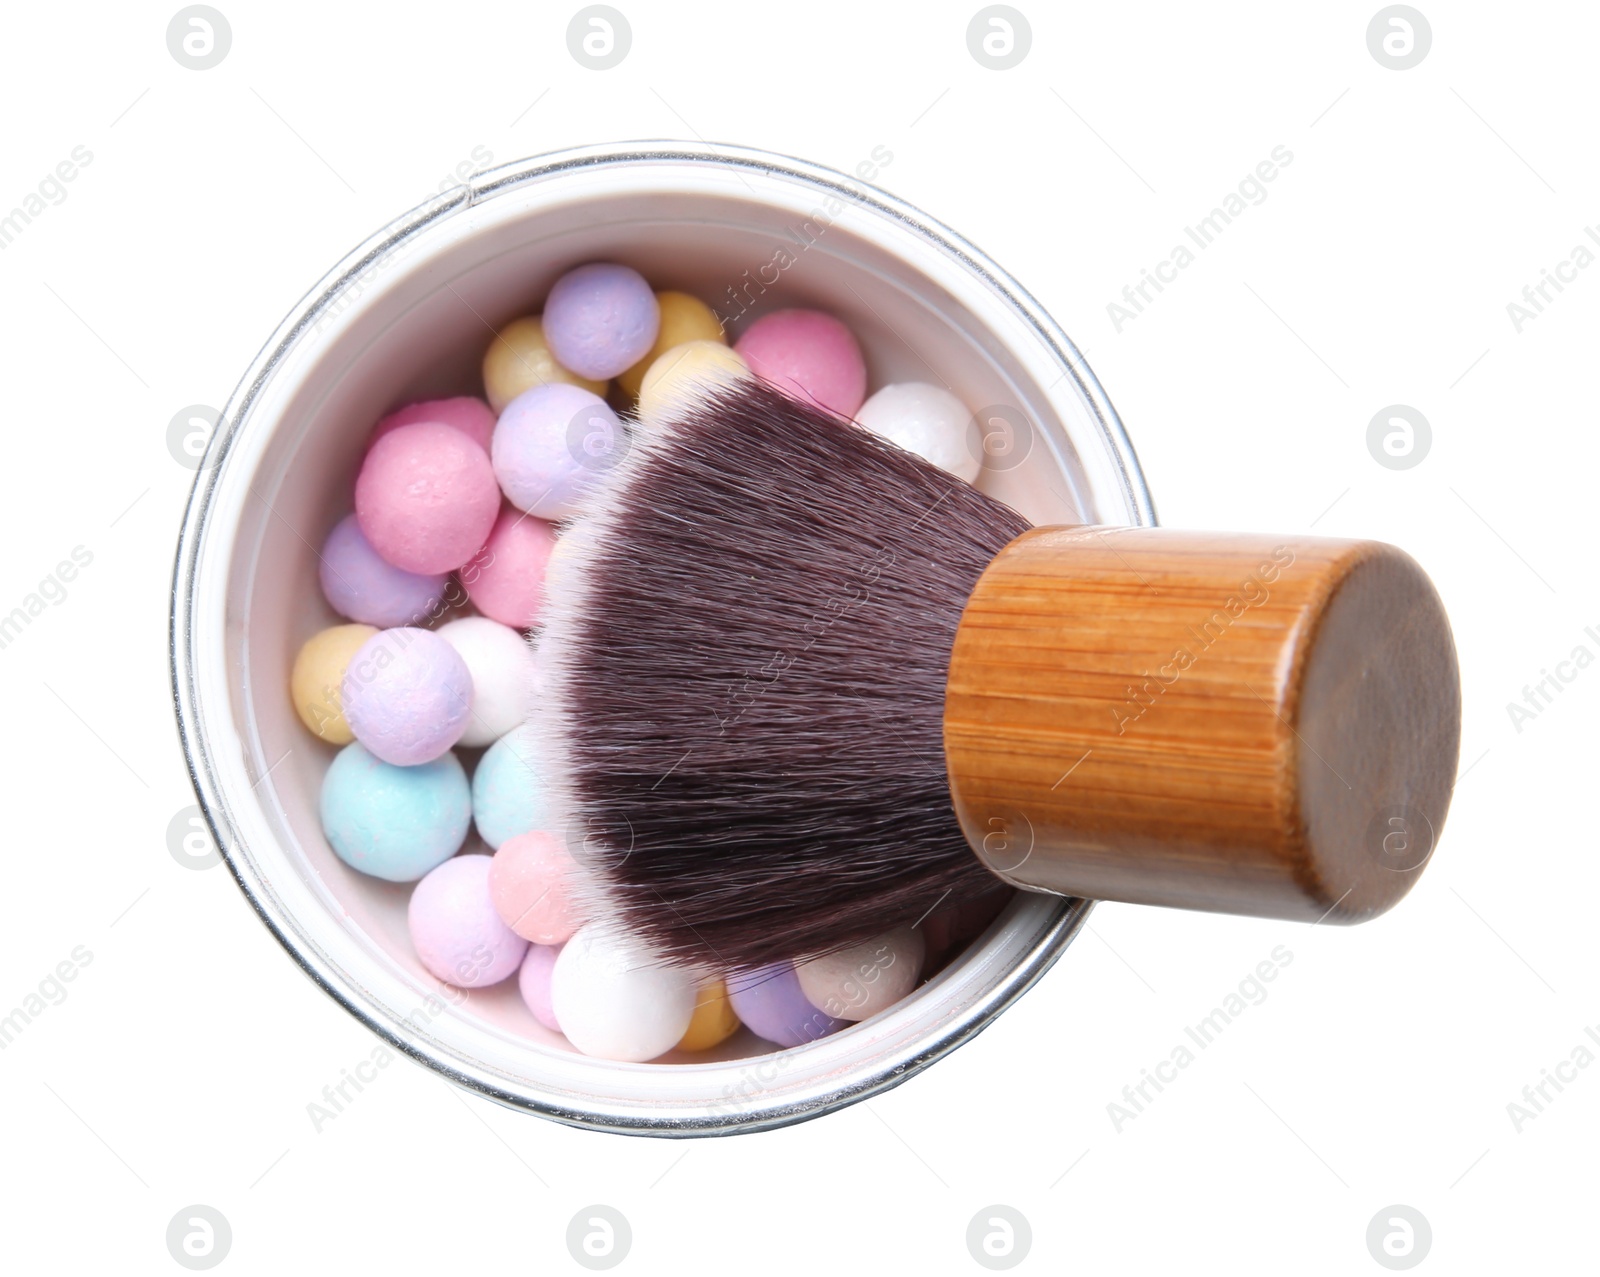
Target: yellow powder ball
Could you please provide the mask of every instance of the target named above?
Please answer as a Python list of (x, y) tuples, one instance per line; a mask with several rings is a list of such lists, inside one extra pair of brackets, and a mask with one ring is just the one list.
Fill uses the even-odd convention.
[(678, 1045), (678, 1049), (690, 1051), (706, 1050), (723, 1042), (739, 1029), (740, 1023), (729, 1001), (725, 982), (717, 980), (703, 986), (698, 990), (696, 1005), (689, 1025)]
[(672, 348), (690, 341), (705, 340), (727, 345), (721, 323), (711, 308), (697, 298), (685, 293), (670, 290), (656, 293), (661, 321), (658, 336), (651, 349), (635, 364), (617, 376), (618, 385), (631, 397), (638, 398), (647, 372), (655, 360)]
[(343, 624), (323, 630), (307, 640), (298, 653), (291, 671), (291, 698), (299, 718), (319, 738), (336, 745), (347, 744), (354, 738), (341, 706), (340, 688), (349, 663), (359, 648), (378, 631), (372, 626), (360, 624)]
[(645, 375), (640, 394), (638, 407), (640, 418), (647, 423), (667, 415), (691, 401), (702, 390), (727, 383), (749, 374), (748, 366), (740, 355), (725, 345), (710, 340), (695, 340), (669, 349), (657, 358)]
[(511, 322), (499, 331), (485, 354), (482, 371), (486, 396), (493, 410), (498, 413), (513, 399), (533, 386), (552, 383), (573, 384), (604, 398), (609, 383), (578, 376), (559, 365), (546, 345), (540, 317), (525, 317)]

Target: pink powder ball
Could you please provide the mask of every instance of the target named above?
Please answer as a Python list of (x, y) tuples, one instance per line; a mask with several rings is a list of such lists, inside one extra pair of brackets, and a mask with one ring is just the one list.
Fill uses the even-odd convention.
[(498, 516), (481, 551), (460, 569), (460, 581), (474, 607), (493, 620), (517, 629), (527, 629), (535, 623), (539, 615), (547, 565), (556, 542), (554, 528), (547, 522), (508, 505)]
[(356, 651), (345, 672), (340, 691), (341, 704), (352, 734), (378, 759), (397, 766), (415, 766), (441, 757), (462, 737), (470, 717), (475, 692), (467, 665), (449, 641), (433, 631), (404, 627), (377, 632)]
[(500, 917), (517, 934), (539, 945), (556, 945), (564, 943), (584, 920), (573, 896), (576, 865), (562, 841), (546, 832), (530, 832), (507, 839), (494, 854), (489, 875), (490, 894)]
[(385, 560), (411, 573), (440, 573), (461, 566), (484, 546), (500, 505), (499, 488), (487, 453), (457, 428), (438, 422), (416, 422), (395, 428), (374, 443), (364, 459), (355, 487), (356, 514), (363, 534)]
[(407, 914), (412, 943), (422, 965), (437, 978), (462, 989), (492, 986), (516, 973), (527, 951), (528, 942), (505, 926), (494, 909), (488, 887), (490, 857), (477, 853), (450, 858), (428, 873), (413, 890)]
[(542, 1026), (554, 1032), (562, 1032), (554, 1012), (551, 997), (551, 977), (561, 946), (530, 944), (519, 973), (519, 991), (528, 1010)]
[(415, 402), (386, 415), (376, 424), (368, 443), (369, 447), (379, 439), (403, 426), (420, 422), (435, 422), (452, 426), (488, 452), (497, 418), (487, 403), (475, 397), (463, 396), (453, 398)]
[(784, 309), (755, 320), (733, 347), (755, 373), (802, 402), (815, 403), (845, 417), (852, 417), (865, 401), (867, 380), (863, 353), (854, 335), (841, 321), (823, 312), (806, 309)]

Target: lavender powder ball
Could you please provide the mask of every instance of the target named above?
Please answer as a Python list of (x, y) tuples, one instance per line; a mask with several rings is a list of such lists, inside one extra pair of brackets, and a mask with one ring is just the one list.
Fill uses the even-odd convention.
[(510, 930), (495, 912), (488, 887), (489, 856), (470, 854), (450, 858), (426, 875), (414, 889), (408, 909), (408, 924), (413, 945), (423, 966), (437, 978), (459, 988), (481, 988), (499, 983), (518, 971), (530, 943)]
[(846, 1026), (846, 1022), (826, 1014), (806, 1000), (793, 965), (785, 963), (729, 975), (726, 980), (731, 1005), (739, 1019), (760, 1037), (783, 1047), (795, 1047), (824, 1037)]
[(584, 377), (602, 380), (618, 375), (639, 361), (654, 345), (660, 326), (659, 305), (648, 282), (635, 270), (615, 263), (593, 263), (572, 269), (555, 282), (546, 301), (542, 322), (546, 344), (561, 366)]
[(362, 532), (353, 513), (336, 524), (323, 546), (319, 571), (322, 590), (332, 609), (350, 620), (385, 628), (422, 624), (439, 609), (449, 581), (448, 574), (427, 575), (412, 573), (391, 565), (378, 554)]
[(572, 515), (582, 494), (627, 453), (625, 427), (604, 400), (582, 388), (562, 383), (553, 383), (532, 387), (511, 401), (500, 416), (492, 439), (491, 457), (495, 475), (506, 498), (517, 508), (544, 519), (559, 520)]
[(430, 631), (407, 627), (382, 631), (366, 641), (352, 658), (341, 687), (341, 703), (354, 737), (380, 760), (399, 766), (419, 765), (440, 757), (460, 739), (469, 721), (473, 699), (473, 684), (464, 660), (447, 640)]
[(555, 1032), (561, 1032), (560, 1024), (555, 1015), (551, 995), (552, 974), (562, 946), (530, 944), (519, 972), (519, 990), (526, 1006), (535, 1019), (544, 1027)]

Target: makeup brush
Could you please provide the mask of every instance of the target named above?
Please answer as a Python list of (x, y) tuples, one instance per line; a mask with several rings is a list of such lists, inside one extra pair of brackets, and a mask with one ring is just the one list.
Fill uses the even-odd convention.
[(728, 971), (817, 955), (870, 938), (1004, 881), (1027, 891), (1346, 924), (1379, 915), (1409, 890), (1426, 862), (1448, 807), (1458, 753), (1460, 683), (1443, 605), (1423, 571), (1402, 551), (1376, 542), (1105, 527), (1035, 528), (1008, 506), (855, 425), (749, 378), (707, 387), (659, 421), (636, 427), (631, 446), (567, 536), (547, 589), (541, 746), (563, 824), (590, 888), (664, 959)]

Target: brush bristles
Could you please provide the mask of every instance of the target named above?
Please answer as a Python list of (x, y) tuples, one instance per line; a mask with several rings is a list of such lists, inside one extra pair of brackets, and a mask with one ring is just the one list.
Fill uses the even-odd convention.
[(867, 939), (994, 884), (965, 842), (951, 809), (941, 725), (949, 656), (960, 613), (977, 579), (996, 553), (1029, 525), (1016, 512), (855, 425), (749, 380), (709, 391), (666, 424), (637, 427), (632, 450), (573, 530), (550, 586), (545, 632), (547, 765), (556, 769), (561, 812), (599, 901), (665, 959), (723, 972), (811, 956)]

